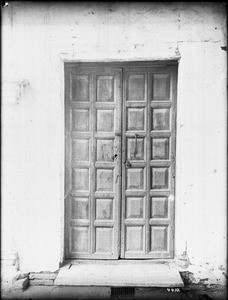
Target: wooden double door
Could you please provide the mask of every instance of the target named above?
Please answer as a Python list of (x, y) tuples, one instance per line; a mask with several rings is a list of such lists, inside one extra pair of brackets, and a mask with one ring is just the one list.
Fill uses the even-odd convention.
[(92, 63), (65, 63), (65, 258), (100, 259), (119, 259), (172, 258), (174, 250), (174, 195), (175, 173), (175, 123), (176, 109), (177, 67), (174, 62), (169, 64), (147, 63), (98, 64)]

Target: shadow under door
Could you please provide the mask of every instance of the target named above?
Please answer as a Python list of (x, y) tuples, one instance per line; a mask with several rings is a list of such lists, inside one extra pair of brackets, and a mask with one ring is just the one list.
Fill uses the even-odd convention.
[(175, 174), (175, 132), (177, 81), (177, 66), (175, 62), (163, 63), (65, 63), (65, 258), (101, 259), (116, 259), (120, 258), (131, 259), (173, 258), (174, 248), (174, 196)]

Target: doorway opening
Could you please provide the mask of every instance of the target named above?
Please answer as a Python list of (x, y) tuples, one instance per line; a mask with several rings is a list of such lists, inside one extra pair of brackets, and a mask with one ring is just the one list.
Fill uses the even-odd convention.
[(160, 259), (173, 258), (174, 252), (175, 153), (176, 119), (177, 79), (177, 62), (173, 61), (163, 62), (90, 63), (65, 63), (65, 257), (69, 259)]

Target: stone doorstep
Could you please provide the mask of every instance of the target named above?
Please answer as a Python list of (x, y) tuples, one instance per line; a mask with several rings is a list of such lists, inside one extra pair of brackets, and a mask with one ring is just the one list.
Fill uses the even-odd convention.
[(59, 272), (54, 282), (54, 285), (61, 286), (99, 286), (122, 287), (183, 287), (184, 285), (179, 272), (174, 268), (169, 268), (169, 266), (164, 264), (138, 263), (118, 263), (118, 264), (110, 262), (109, 264), (103, 264), (102, 261), (95, 263), (80, 263), (74, 264), (69, 268), (64, 267), (63, 269), (60, 268)]

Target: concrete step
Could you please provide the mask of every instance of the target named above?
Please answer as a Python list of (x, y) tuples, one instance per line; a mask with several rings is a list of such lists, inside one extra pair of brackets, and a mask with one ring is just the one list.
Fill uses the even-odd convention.
[(122, 287), (126, 286), (131, 287), (183, 287), (184, 285), (179, 273), (177, 269), (173, 268), (170, 268), (168, 264), (148, 263), (144, 261), (143, 263), (138, 262), (131, 263), (126, 261), (122, 263), (110, 262), (106, 262), (98, 261), (97, 263), (91, 262), (92, 263), (80, 261), (81, 262), (61, 268), (54, 282), (54, 285), (61, 286), (101, 286)]

